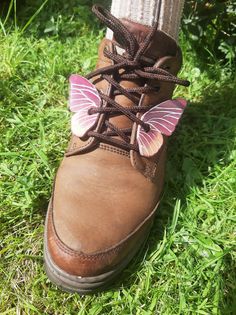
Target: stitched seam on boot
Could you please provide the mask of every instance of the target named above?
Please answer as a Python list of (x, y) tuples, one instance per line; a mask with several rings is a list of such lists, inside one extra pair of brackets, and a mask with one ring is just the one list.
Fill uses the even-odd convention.
[(78, 257), (82, 259), (83, 260), (94, 260), (101, 259), (114, 253), (118, 251), (129, 239), (127, 239), (124, 243), (120, 244), (116, 247), (113, 248), (108, 251), (103, 253), (93, 254), (86, 254), (77, 252), (67, 247), (59, 238), (56, 233), (55, 229), (53, 225), (52, 218), (51, 218), (48, 223), (49, 224), (51, 224), (51, 229), (54, 237), (53, 238), (53, 239), (60, 249), (65, 253), (69, 255), (74, 257)]
[(129, 153), (127, 152), (114, 147), (107, 146), (101, 143), (99, 146), (99, 148), (103, 149), (104, 150), (109, 151), (113, 153), (117, 153), (117, 154), (129, 157)]
[(76, 144), (76, 147), (68, 150), (67, 149), (66, 153), (70, 153), (74, 151), (75, 149), (76, 148), (81, 149), (85, 147), (90, 145), (92, 142), (93, 140), (94, 142), (94, 138), (89, 138), (91, 139), (88, 139), (84, 145), (81, 145), (77, 146)]
[[(134, 229), (132, 233), (122, 240), (116, 245), (112, 248), (113, 247), (104, 250), (104, 252), (97, 253), (91, 254), (87, 254), (74, 251), (76, 250), (71, 249), (61, 241), (59, 237), (56, 232), (55, 227), (53, 223), (53, 217), (52, 213), (48, 215), (52, 216), (51, 217), (48, 223), (50, 222), (52, 226), (52, 230), (54, 237), (55, 242), (57, 243), (60, 248), (66, 252), (66, 253), (76, 257), (80, 257), (83, 259), (92, 259), (101, 258), (113, 253), (117, 251), (130, 240), (130, 236), (131, 237), (141, 229), (144, 225), (146, 223), (150, 220), (155, 213), (156, 212), (157, 204), (150, 214), (146, 217), (144, 221)], [(93, 257), (95, 258), (90, 258)]]

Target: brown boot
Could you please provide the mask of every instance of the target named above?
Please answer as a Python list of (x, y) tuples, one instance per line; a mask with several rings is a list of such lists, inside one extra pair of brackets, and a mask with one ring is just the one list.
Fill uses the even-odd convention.
[[(147, 238), (150, 230), (163, 187), (166, 150), (166, 137), (172, 133), (183, 111), (184, 102), (180, 100), (164, 102), (171, 99), (175, 84), (188, 85), (188, 82), (177, 78), (176, 75), (181, 66), (181, 52), (176, 42), (166, 34), (158, 30), (125, 20), (119, 21), (107, 11), (97, 6), (92, 10), (114, 33), (114, 41), (105, 39), (101, 42), (96, 70), (87, 76), (96, 87), (83, 78), (72, 76), (70, 101), (71, 109), (75, 112), (80, 110), (77, 106), (75, 95), (81, 96), (76, 79), (83, 80), (91, 85), (86, 91), (94, 91), (93, 106), (82, 111), (89, 123), (86, 128), (76, 125), (77, 112), (72, 119), (74, 134), (56, 176), (53, 192), (46, 219), (44, 252), (46, 268), (49, 278), (63, 289), (84, 294), (100, 289), (111, 282), (127, 265)], [(166, 116), (166, 110), (174, 110)], [(157, 126), (154, 118), (159, 117)], [(80, 113), (79, 121), (83, 118)], [(100, 99), (100, 105), (96, 102)]]

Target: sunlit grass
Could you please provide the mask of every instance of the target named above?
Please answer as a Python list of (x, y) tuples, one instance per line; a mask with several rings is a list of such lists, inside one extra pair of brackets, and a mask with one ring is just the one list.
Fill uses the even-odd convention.
[(183, 95), (191, 101), (180, 126), (170, 142), (165, 193), (147, 245), (124, 272), (122, 277), (109, 291), (93, 296), (82, 297), (62, 292), (48, 281), (43, 268), (42, 248), (43, 244), (43, 224), (54, 175), (69, 140), (69, 114), (67, 108), (67, 79), (70, 73), (87, 73), (96, 63), (98, 43), (102, 37), (101, 27), (84, 4), (89, 1), (47, 2), (39, 1), (29, 1), (13, 10), (15, 4), (5, 22), (6, 13), (1, 20), (0, 31), (0, 185), (0, 314), (142, 314), (236, 314), (236, 227), (236, 150), (235, 146), (236, 106), (235, 80), (230, 69), (224, 69), (219, 63), (209, 64), (202, 71), (199, 60), (183, 37), (181, 42), (185, 62), (181, 75), (191, 80), (192, 84), (188, 89), (178, 88), (175, 95)]

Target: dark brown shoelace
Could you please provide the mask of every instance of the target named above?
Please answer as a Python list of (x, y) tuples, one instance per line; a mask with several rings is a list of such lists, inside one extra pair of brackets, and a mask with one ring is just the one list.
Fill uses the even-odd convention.
[[(89, 115), (96, 113), (105, 114), (104, 125), (101, 132), (93, 131), (88, 131), (88, 136), (96, 138), (101, 142), (108, 143), (126, 150), (133, 150), (138, 151), (138, 145), (130, 143), (131, 128), (122, 129), (109, 122), (109, 118), (118, 115), (124, 115), (137, 124), (142, 126), (147, 133), (149, 130), (149, 125), (145, 123), (136, 116), (137, 113), (143, 113), (149, 110), (152, 106), (156, 105), (142, 107), (138, 105), (142, 94), (157, 91), (159, 88), (147, 85), (147, 80), (156, 80), (165, 82), (169, 82), (185, 86), (189, 86), (189, 81), (183, 80), (160, 68), (154, 67), (155, 62), (144, 57), (144, 55), (157, 29), (157, 22), (153, 27), (143, 42), (139, 45), (133, 34), (115, 17), (107, 10), (99, 6), (93, 6), (93, 11), (98, 18), (112, 30), (116, 39), (117, 43), (125, 52), (121, 55), (117, 53), (115, 49), (112, 53), (105, 48), (104, 55), (108, 58), (113, 61), (113, 64), (96, 70), (85, 76), (89, 79), (99, 76), (101, 79), (105, 80), (110, 84), (112, 88), (110, 96), (104, 94), (103, 92), (99, 91), (100, 96), (103, 102), (107, 106), (96, 109), (89, 109)], [(138, 79), (143, 82), (143, 86), (131, 88), (124, 88), (118, 82), (122, 80), (133, 80)], [(113, 98), (118, 95), (124, 95), (135, 104), (131, 107), (124, 107), (117, 103)], [(118, 135), (122, 140), (117, 139)]]

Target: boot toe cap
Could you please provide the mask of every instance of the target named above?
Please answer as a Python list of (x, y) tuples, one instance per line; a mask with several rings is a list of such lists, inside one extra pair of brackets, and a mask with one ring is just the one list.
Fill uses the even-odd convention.
[(91, 277), (103, 274), (110, 271), (113, 271), (126, 261), (129, 261), (147, 237), (153, 220), (153, 213), (138, 227), (129, 235), (116, 244), (108, 248), (103, 248), (88, 254), (82, 251), (73, 249), (62, 241), (58, 235), (54, 225), (52, 209), (49, 209), (47, 217), (46, 228), (46, 249), (52, 260), (60, 269), (69, 274), (81, 277)]

